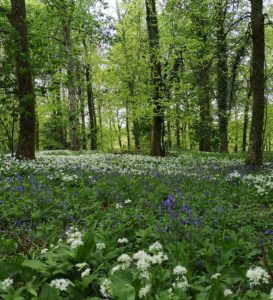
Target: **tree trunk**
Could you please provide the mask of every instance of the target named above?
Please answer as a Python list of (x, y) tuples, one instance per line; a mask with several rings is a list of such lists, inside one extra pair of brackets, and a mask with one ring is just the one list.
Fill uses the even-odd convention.
[(218, 110), (219, 126), (220, 148), (220, 152), (228, 153), (228, 150), (228, 96), (228, 63), (227, 44), (225, 28), (225, 22), (226, 14), (225, 7), (222, 3), (222, 1), (217, 3), (217, 66), (217, 90)]
[(28, 35), (26, 20), (25, 0), (11, 0), (11, 12), (8, 16), (11, 24), (15, 32), (14, 34), (15, 44), (15, 51), (17, 87), (17, 94), (19, 101), (18, 111), (20, 112), (19, 131), (19, 139), (16, 153), (16, 157), (20, 159), (35, 159), (35, 146), (36, 124), (35, 102), (35, 98), (33, 82), (30, 61), (30, 55)]
[(128, 100), (126, 100), (126, 129), (127, 143), (127, 147), (130, 152), (131, 149), (130, 133), (129, 115), (129, 109)]
[[(87, 100), (89, 115), (90, 136), (91, 148), (91, 150), (97, 150), (97, 129), (96, 112), (95, 108), (94, 97), (92, 79), (92, 74), (91, 65), (87, 62), (86, 61), (85, 67), (86, 86), (87, 94)], [(87, 61), (88, 58), (88, 51), (87, 47), (86, 42), (87, 41), (83, 40), (83, 44), (85, 51), (85, 57)]]
[(80, 150), (79, 134), (78, 125), (79, 124), (78, 119), (78, 113), (77, 92), (75, 78), (75, 67), (73, 59), (72, 49), (71, 28), (70, 19), (67, 17), (63, 18), (62, 22), (64, 38), (64, 42), (66, 50), (67, 60), (67, 87), (68, 91), (69, 109), (69, 124), (70, 146), (71, 150), (75, 151)]
[(198, 76), (198, 86), (199, 84), (198, 93), (198, 97), (200, 110), (199, 115), (200, 113), (199, 137), (200, 141), (199, 142), (199, 151), (207, 152), (211, 152), (211, 133), (212, 125), (211, 108), (210, 89), (209, 85), (210, 77), (210, 68), (204, 65), (200, 69)]
[(151, 145), (151, 155), (156, 156), (163, 156), (164, 154), (163, 140), (164, 114), (164, 108), (162, 102), (163, 91), (162, 68), (161, 64), (158, 58), (159, 52), (159, 37), (158, 22), (157, 17), (155, 0), (145, 0), (146, 12), (146, 17), (148, 34), (150, 55), (151, 79), (152, 86), (153, 90), (152, 94), (153, 112), (154, 114), (152, 120)]
[(265, 76), (264, 72), (265, 66), (265, 32), (264, 27), (263, 4), (263, 0), (251, 0), (251, 18), (252, 40), (252, 46), (253, 44), (252, 53), (252, 72), (253, 78), (252, 83), (253, 97), (252, 118), (250, 138), (249, 150), (246, 162), (247, 165), (256, 166), (261, 166), (263, 161), (263, 130), (264, 122), (265, 100)]
[(80, 106), (81, 122), (81, 140), (82, 148), (83, 150), (87, 150), (87, 142), (86, 133), (85, 116), (85, 102), (82, 94), (82, 89), (80, 86), (78, 89), (78, 93), (80, 102)]

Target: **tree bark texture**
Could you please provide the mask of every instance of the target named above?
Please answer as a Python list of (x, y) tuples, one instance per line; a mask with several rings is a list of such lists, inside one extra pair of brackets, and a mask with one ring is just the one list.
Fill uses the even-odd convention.
[(152, 121), (151, 144), (151, 155), (156, 156), (163, 156), (164, 154), (163, 140), (164, 114), (164, 108), (162, 102), (162, 97), (164, 92), (162, 74), (162, 67), (158, 57), (159, 55), (159, 35), (158, 24), (155, 0), (145, 0), (146, 12), (146, 18), (148, 34), (150, 55), (151, 80), (153, 92), (152, 93), (153, 115)]
[(265, 101), (265, 32), (264, 25), (263, 4), (263, 0), (251, 0), (251, 18), (252, 40), (252, 84), (253, 97), (252, 116), (251, 131), (250, 135), (249, 150), (246, 162), (247, 165), (256, 166), (261, 166), (263, 161), (263, 131), (264, 123)]
[(30, 61), (30, 54), (28, 32), (26, 21), (26, 17), (25, 0), (11, 0), (11, 12), (8, 16), (11, 24), (14, 30), (15, 47), (16, 58), (15, 56), (16, 64), (17, 94), (19, 101), (19, 106), (18, 108), (20, 116), (19, 125), (19, 139), (16, 153), (16, 157), (20, 159), (35, 159), (35, 148), (36, 126), (35, 101), (35, 96)]

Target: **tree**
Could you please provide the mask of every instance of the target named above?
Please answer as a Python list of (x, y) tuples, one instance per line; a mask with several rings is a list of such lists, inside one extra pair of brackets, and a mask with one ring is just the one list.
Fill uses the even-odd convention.
[(246, 165), (257, 166), (261, 166), (263, 161), (263, 134), (264, 122), (265, 100), (265, 32), (264, 25), (263, 4), (263, 0), (251, 0), (251, 18), (252, 40), (252, 91), (253, 95), (252, 118), (250, 138), (248, 155), (246, 161)]
[(156, 156), (163, 156), (164, 154), (163, 128), (164, 124), (164, 117), (163, 96), (164, 90), (163, 86), (162, 71), (162, 67), (159, 58), (159, 33), (157, 16), (155, 0), (145, 0), (146, 12), (146, 18), (148, 34), (150, 55), (151, 80), (152, 86), (152, 96), (153, 112), (154, 114), (152, 120), (151, 145), (151, 155)]
[(13, 38), (14, 36), (16, 69), (17, 87), (16, 93), (19, 101), (18, 111), (19, 109), (19, 139), (16, 153), (16, 157), (20, 159), (35, 159), (35, 149), (36, 127), (35, 100), (35, 96), (30, 60), (30, 53), (28, 31), (26, 20), (26, 9), (24, 0), (11, 0), (11, 11), (7, 12), (7, 16), (14, 31)]

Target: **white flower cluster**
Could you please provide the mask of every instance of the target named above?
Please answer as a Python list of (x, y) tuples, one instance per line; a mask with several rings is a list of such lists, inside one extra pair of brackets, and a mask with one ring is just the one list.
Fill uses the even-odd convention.
[(127, 254), (122, 254), (122, 255), (118, 257), (117, 261), (122, 264), (120, 265), (121, 269), (125, 269), (129, 267), (132, 261), (132, 258)]
[(68, 279), (55, 279), (51, 281), (49, 285), (52, 287), (53, 287), (60, 290), (61, 291), (66, 291), (68, 287), (71, 283)]
[(227, 180), (230, 181), (234, 180), (235, 179), (240, 179), (241, 178), (241, 174), (237, 171), (235, 171), (231, 173), (227, 176)]
[(267, 271), (262, 268), (258, 266), (251, 268), (248, 270), (247, 271), (246, 276), (249, 280), (250, 284), (251, 287), (260, 285), (261, 284), (268, 284), (269, 282), (270, 277)]
[(84, 270), (81, 274), (81, 278), (83, 278), (90, 275), (90, 268), (88, 268)]
[(84, 271), (83, 269), (89, 265), (85, 262), (82, 263), (78, 263), (74, 266), (76, 267), (78, 271), (82, 271), (81, 274), (81, 278), (83, 278), (90, 275), (90, 268), (86, 268)]
[(15, 281), (11, 278), (6, 278), (5, 280), (1, 282), (2, 287), (4, 290), (12, 286), (14, 282)]
[(184, 291), (187, 291), (188, 287), (189, 289), (189, 284), (187, 278), (186, 279), (187, 270), (186, 268), (180, 265), (177, 265), (173, 270), (174, 275), (176, 275), (175, 282), (171, 285), (175, 288), (180, 288)]
[(124, 237), (123, 238), (119, 238), (117, 242), (120, 244), (127, 244), (128, 243), (128, 239)]
[(97, 243), (96, 245), (96, 249), (99, 251), (101, 251), (106, 248), (106, 247), (105, 243), (99, 242), (101, 243)]
[(269, 299), (272, 300), (273, 300), (273, 287), (270, 292)]
[(100, 287), (100, 291), (103, 297), (106, 298), (110, 298), (112, 295), (112, 290), (111, 286), (112, 282), (108, 279), (107, 278), (101, 283)]
[(265, 195), (269, 194), (269, 192), (273, 191), (273, 174), (269, 175), (261, 175), (263, 174), (255, 175), (250, 174), (243, 177), (243, 182), (244, 182), (251, 186), (254, 186), (258, 194), (262, 196)]
[(224, 297), (227, 297), (233, 294), (233, 293), (230, 289), (226, 289), (223, 291)]
[(142, 288), (140, 289), (139, 293), (139, 297), (140, 299), (146, 297), (146, 296), (149, 292), (151, 288), (151, 284), (147, 284)]
[(81, 232), (76, 228), (75, 227), (71, 227), (66, 233), (67, 237), (67, 243), (70, 245), (71, 249), (74, 249), (78, 247), (79, 246), (83, 245), (82, 236)]

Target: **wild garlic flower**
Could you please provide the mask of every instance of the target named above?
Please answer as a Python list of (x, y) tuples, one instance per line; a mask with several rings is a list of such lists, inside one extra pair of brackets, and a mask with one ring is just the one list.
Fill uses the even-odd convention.
[(11, 278), (7, 278), (3, 281), (2, 282), (3, 289), (6, 289), (12, 286), (14, 282), (15, 281)]
[(96, 244), (96, 248), (99, 252), (100, 251), (106, 248), (106, 247), (105, 243), (98, 243)]
[(184, 292), (187, 291), (188, 287), (189, 289), (189, 284), (186, 277), (182, 276), (184, 277), (180, 280), (182, 281), (177, 281), (172, 284), (174, 288), (181, 288)]
[(128, 268), (129, 267), (132, 260), (132, 258), (127, 254), (122, 254), (122, 255), (118, 257), (117, 261), (122, 264), (122, 269)]
[(219, 276), (220, 278), (221, 274), (220, 273), (216, 273), (212, 275), (211, 274), (211, 279), (218, 279)]
[(185, 275), (187, 273), (187, 269), (183, 266), (179, 265), (177, 265), (173, 270), (174, 275)]
[(67, 238), (67, 243), (70, 245), (71, 249), (74, 249), (78, 247), (79, 246), (83, 245), (82, 236), (82, 235), (78, 230), (77, 228), (72, 227), (66, 232)]
[(143, 298), (146, 297), (146, 296), (149, 292), (151, 288), (151, 284), (148, 284), (146, 285), (142, 288), (140, 289), (139, 294), (139, 298)]
[(269, 283), (270, 276), (269, 275), (267, 271), (262, 268), (258, 266), (257, 267), (249, 268), (251, 269), (247, 270), (246, 276), (249, 280), (250, 282), (250, 286), (257, 286), (263, 283), (265, 284)]
[(123, 205), (119, 203), (116, 203), (116, 209), (122, 209), (123, 207)]
[(168, 260), (168, 256), (162, 252), (159, 252), (158, 254), (151, 256), (150, 261), (151, 259), (152, 264), (160, 264), (164, 261)]
[(148, 269), (150, 267), (151, 261), (151, 256), (144, 251), (142, 250), (140, 250), (133, 255), (133, 259), (136, 260), (136, 265), (138, 269), (143, 271)]
[(234, 294), (233, 293), (230, 289), (225, 289), (223, 292), (224, 296), (227, 297), (230, 295)]
[(48, 248), (44, 248), (41, 250), (41, 254), (44, 254), (48, 252)]
[(126, 204), (128, 204), (132, 202), (132, 200), (128, 199), (123, 202)]
[(163, 247), (162, 246), (159, 242), (157, 242), (153, 243), (151, 246), (150, 244), (149, 251), (158, 251), (162, 250)]
[(88, 268), (81, 273), (81, 278), (83, 278), (90, 275), (90, 268)]
[(52, 287), (53, 287), (60, 290), (61, 291), (66, 291), (68, 287), (71, 283), (69, 280), (65, 279), (54, 279), (56, 280), (52, 280), (49, 285)]
[(108, 279), (107, 278), (105, 279), (104, 280), (100, 286), (100, 291), (103, 297), (106, 298), (111, 297), (112, 295), (112, 290), (111, 286), (112, 282)]
[(123, 238), (119, 238), (117, 242), (120, 244), (127, 244), (128, 243), (128, 239), (124, 237)]
[(88, 264), (85, 262), (81, 263), (77, 263), (75, 266), (79, 271), (86, 267)]

